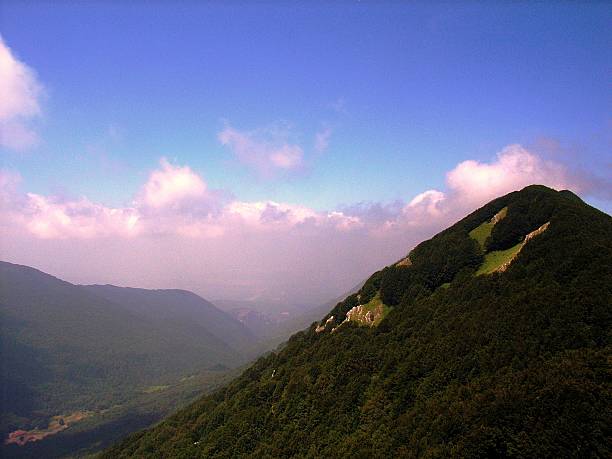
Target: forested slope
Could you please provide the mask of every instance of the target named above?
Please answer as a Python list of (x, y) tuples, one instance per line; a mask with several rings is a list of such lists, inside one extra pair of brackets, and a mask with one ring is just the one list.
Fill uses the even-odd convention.
[[(0, 386), (1, 418), (0, 433), (4, 440), (11, 431), (46, 428), (53, 416), (81, 413), (96, 419), (101, 412), (129, 402), (151, 386), (174, 385), (184, 377), (207, 370), (218, 371), (247, 363), (246, 353), (253, 337), (243, 325), (201, 298), (187, 291), (127, 289), (110, 286), (85, 287), (71, 284), (30, 267), (0, 262)], [(19, 456), (19, 448), (13, 445), (11, 454)]]
[[(407, 257), (373, 275), (358, 293), (347, 297), (317, 324), (293, 336), (282, 350), (262, 358), (225, 388), (205, 397), (155, 427), (133, 435), (101, 456), (107, 458), (134, 457), (608, 457), (612, 455), (611, 323), (612, 315), (612, 219), (567, 191), (557, 192), (538, 185), (498, 198), (416, 248)], [(376, 297), (389, 311), (380, 323), (345, 319)]]

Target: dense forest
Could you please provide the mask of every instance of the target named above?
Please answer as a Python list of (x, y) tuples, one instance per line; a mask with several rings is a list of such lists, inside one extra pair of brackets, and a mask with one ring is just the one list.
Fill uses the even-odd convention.
[[(129, 432), (146, 427), (224, 381), (229, 369), (243, 365), (251, 359), (257, 343), (254, 337), (244, 325), (202, 298), (190, 292), (179, 290), (151, 290), (105, 286), (82, 286), (69, 283), (29, 267), (0, 262), (0, 433), (4, 441), (19, 431), (28, 432), (29, 440), (26, 445), (0, 444), (0, 457), (53, 457), (93, 445), (107, 445)], [(54, 418), (59, 424), (52, 428)]]
[[(284, 349), (261, 358), (224, 388), (204, 397), (153, 428), (132, 435), (102, 454), (102, 458), (288, 457), (612, 457), (611, 321), (612, 317), (612, 219), (567, 191), (558, 192), (541, 186), (532, 186), (496, 199), (416, 248), (395, 264), (372, 275), (359, 291), (336, 305), (322, 320), (290, 338)], [(378, 321), (353, 320), (372, 301), (383, 305), (385, 313)]]

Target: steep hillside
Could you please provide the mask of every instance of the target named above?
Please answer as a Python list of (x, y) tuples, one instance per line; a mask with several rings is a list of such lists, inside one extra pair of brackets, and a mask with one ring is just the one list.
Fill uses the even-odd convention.
[(150, 387), (163, 387), (174, 384), (183, 377), (208, 369), (215, 370), (234, 367), (247, 361), (243, 351), (253, 337), (241, 324), (194, 294), (183, 291), (152, 291), (105, 286), (84, 287), (71, 284), (29, 267), (0, 262), (1, 393), (2, 417), (1, 431), (3, 438), (16, 430), (47, 432), (54, 415), (81, 421), (107, 409), (127, 402)]
[(169, 324), (182, 328), (197, 325), (242, 353), (249, 353), (256, 340), (255, 336), (239, 321), (235, 319), (229, 314), (222, 311), (212, 304), (194, 293), (183, 290), (153, 290), (134, 288), (123, 288), (110, 285), (89, 285), (81, 288), (120, 305), (132, 313), (149, 318), (169, 326)]
[[(203, 398), (150, 430), (133, 435), (101, 456), (107, 458), (136, 457), (608, 457), (612, 455), (612, 384), (610, 344), (612, 315), (612, 219), (567, 191), (557, 192), (538, 185), (498, 198), (416, 248), (398, 262), (373, 275), (358, 292), (339, 303), (320, 322), (293, 336), (282, 350), (260, 359), (227, 387)], [(368, 320), (360, 312), (373, 301), (387, 313), (380, 321)]]

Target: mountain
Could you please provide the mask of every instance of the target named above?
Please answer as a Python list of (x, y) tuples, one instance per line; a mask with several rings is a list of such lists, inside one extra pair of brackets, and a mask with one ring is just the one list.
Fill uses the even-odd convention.
[(166, 324), (174, 322), (183, 328), (196, 325), (205, 329), (216, 337), (242, 353), (249, 354), (250, 350), (257, 339), (249, 329), (239, 321), (209, 302), (194, 293), (183, 290), (152, 290), (133, 288), (125, 288), (108, 285), (91, 285), (81, 287), (90, 292), (122, 306), (129, 312)]
[(161, 457), (606, 457), (612, 456), (612, 218), (589, 206), (569, 191), (558, 192), (541, 186), (532, 186), (496, 199), (417, 247), (396, 263), (372, 275), (357, 293), (337, 304), (321, 321), (294, 335), (281, 350), (261, 358), (230, 384), (203, 398), (154, 427), (130, 436), (103, 454), (102, 458)]
[[(277, 329), (279, 325), (279, 321), (272, 318), (266, 314), (249, 307), (238, 307), (228, 310), (227, 312), (243, 324), (254, 334), (260, 338), (266, 338)], [(294, 332), (299, 330), (298, 328)]]
[(29, 267), (0, 262), (0, 299), (2, 415), (1, 433), (5, 439), (10, 432), (36, 430), (45, 431), (54, 416), (64, 416), (61, 422), (75, 422), (128, 402), (138, 395), (174, 385), (182, 378), (208, 370), (215, 372), (244, 364), (251, 355), (250, 348), (256, 339), (242, 324), (191, 292), (176, 290), (148, 290), (101, 286), (84, 286), (74, 285)]

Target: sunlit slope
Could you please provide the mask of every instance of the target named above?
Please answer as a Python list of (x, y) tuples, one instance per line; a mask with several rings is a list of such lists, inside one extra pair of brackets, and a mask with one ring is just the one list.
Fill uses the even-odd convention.
[[(283, 350), (262, 358), (224, 389), (204, 398), (151, 429), (131, 436), (102, 456), (107, 458), (138, 457), (607, 457), (611, 456), (612, 408), (610, 339), (612, 316), (612, 219), (568, 192), (557, 192), (538, 185), (498, 198), (411, 251), (407, 258), (374, 274), (357, 293), (348, 297), (309, 329), (293, 336)], [(376, 327), (346, 319), (347, 314), (377, 298), (391, 310)], [(523, 245), (505, 269), (477, 275), (489, 253), (511, 249), (519, 244)], [(506, 208), (506, 216), (491, 226), (489, 235), (475, 237), (472, 231)], [(546, 229), (525, 242), (527, 236), (547, 224)]]

